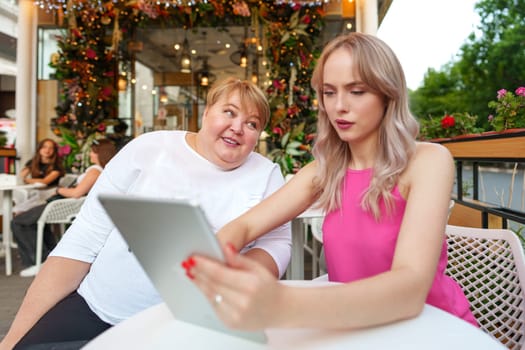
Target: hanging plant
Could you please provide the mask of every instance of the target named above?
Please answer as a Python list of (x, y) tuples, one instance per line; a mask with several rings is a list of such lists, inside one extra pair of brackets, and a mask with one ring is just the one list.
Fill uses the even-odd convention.
[[(56, 109), (58, 116), (51, 121), (54, 133), (64, 138), (64, 130), (73, 133), (80, 148), (90, 134), (101, 133), (101, 125), (116, 124), (118, 97), (115, 81), (119, 64), (127, 64), (130, 58), (128, 49), (137, 28), (150, 25), (194, 29), (200, 27), (222, 27), (263, 22), (267, 62), (272, 83), (266, 91), (271, 105), (272, 119), (267, 130), (270, 149), (270, 156), (282, 153), (287, 160), (283, 162), (276, 158), (285, 174), (293, 172), (312, 159), (310, 151), (315, 129), (316, 117), (314, 92), (310, 89), (310, 78), (319, 53), (318, 40), (323, 25), (321, 3), (302, 5), (295, 3), (276, 3), (267, 0), (257, 1), (230, 1), (212, 0), (178, 4), (146, 0), (117, 1), (81, 0), (69, 1), (59, 11), (67, 28), (58, 41), (59, 50), (57, 58), (49, 65), (56, 69), (56, 78), (62, 82), (61, 103)], [(283, 143), (281, 138), (288, 133), (287, 142)]]

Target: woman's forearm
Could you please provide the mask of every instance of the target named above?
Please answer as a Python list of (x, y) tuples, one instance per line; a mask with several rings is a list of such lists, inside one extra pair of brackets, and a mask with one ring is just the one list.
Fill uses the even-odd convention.
[(10, 349), (25, 335), (42, 316), (61, 300), (77, 289), (80, 283), (89, 270), (90, 264), (76, 260), (54, 257), (49, 257), (43, 265), (41, 270), (38, 274), (28, 290), (20, 308), (7, 334), (0, 344), (0, 349)]

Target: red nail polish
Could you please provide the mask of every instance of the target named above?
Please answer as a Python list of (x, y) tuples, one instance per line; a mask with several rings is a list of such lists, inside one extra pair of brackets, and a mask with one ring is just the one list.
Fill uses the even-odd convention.
[(190, 257), (187, 261), (189, 266), (192, 267), (194, 267), (196, 264), (195, 259), (192, 257)]
[(190, 274), (192, 273), (188, 270), (186, 270), (186, 276), (192, 280), (196, 279), (195, 278), (193, 274)]
[(186, 260), (182, 262), (181, 265), (185, 270), (187, 270), (191, 267), (190, 266), (187, 260)]
[(236, 248), (235, 247), (232, 243), (229, 242), (226, 244), (229, 249), (233, 252), (237, 252)]

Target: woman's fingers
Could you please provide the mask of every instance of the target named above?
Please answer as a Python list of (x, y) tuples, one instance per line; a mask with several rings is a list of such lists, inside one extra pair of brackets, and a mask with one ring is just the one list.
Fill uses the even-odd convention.
[(266, 323), (269, 313), (265, 312), (262, 316), (260, 305), (265, 305), (265, 310), (272, 297), (273, 289), (277, 287), (277, 281), (264, 267), (248, 258), (237, 253), (230, 247), (224, 247), (226, 264), (200, 256), (193, 257), (193, 265), (187, 270), (193, 278), (193, 282), (199, 287), (213, 306), (221, 320), (230, 327), (248, 329), (262, 328)]

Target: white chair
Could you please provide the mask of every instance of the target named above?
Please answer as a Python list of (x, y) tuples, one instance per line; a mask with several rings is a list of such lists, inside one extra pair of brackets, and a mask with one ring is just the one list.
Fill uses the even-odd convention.
[(81, 207), (86, 197), (81, 197), (79, 198), (67, 198), (55, 200), (47, 204), (44, 210), (37, 221), (37, 233), (36, 256), (36, 265), (38, 270), (42, 262), (42, 254), (44, 230), (46, 224), (60, 224), (60, 234), (63, 234), (65, 230), (65, 225), (71, 223), (80, 210)]
[(59, 186), (62, 187), (70, 187), (77, 179), (79, 175), (80, 174), (67, 173), (59, 179)]
[(472, 311), (482, 329), (505, 345), (508, 349), (525, 349), (525, 293), (525, 259), (522, 244), (514, 232), (504, 229), (488, 229), (464, 227), (447, 225), (446, 230), (448, 249), (448, 262), (446, 273), (459, 283), (470, 303)]
[(324, 221), (324, 217), (320, 217), (318, 218), (312, 218), (309, 222), (312, 234), (312, 277), (314, 278), (318, 276), (326, 273), (326, 264), (324, 256), (324, 251), (322, 247), (323, 240), (323, 236), (322, 227)]

